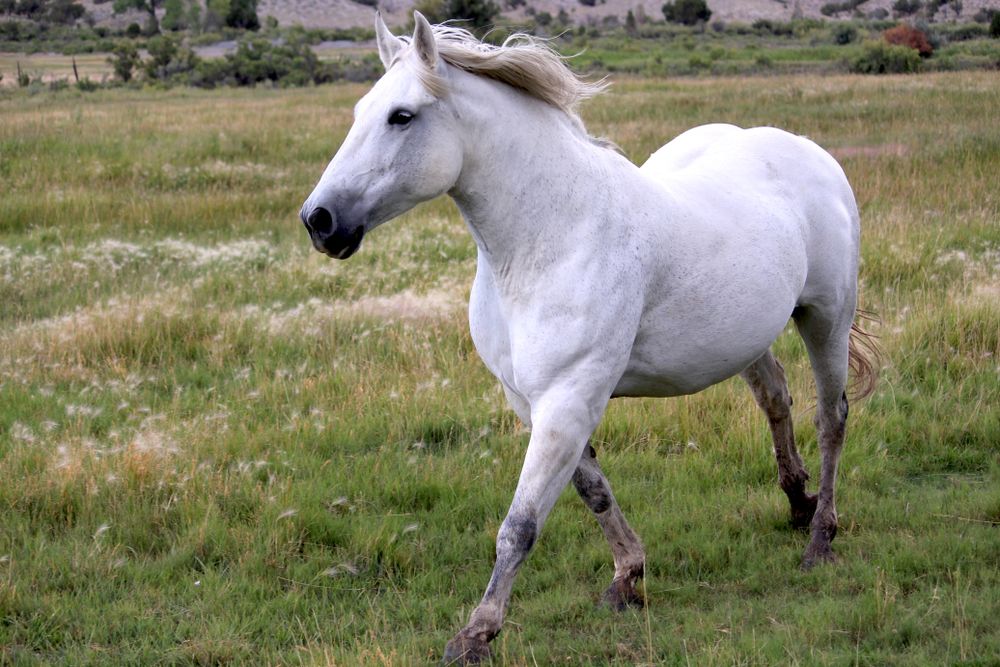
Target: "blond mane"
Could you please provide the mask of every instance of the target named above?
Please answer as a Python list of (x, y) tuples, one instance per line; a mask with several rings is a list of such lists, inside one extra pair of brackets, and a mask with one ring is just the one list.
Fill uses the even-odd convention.
[[(553, 106), (578, 119), (577, 110), (581, 102), (602, 92), (608, 86), (604, 81), (590, 82), (583, 80), (568, 68), (564, 58), (542, 40), (522, 33), (513, 34), (499, 46), (482, 42), (467, 30), (449, 25), (435, 25), (433, 31), (439, 56), (448, 64), (467, 72), (502, 82)], [(447, 85), (443, 78), (430, 68), (423, 67), (418, 69), (420, 80), (433, 95), (441, 97), (447, 93)], [(400, 37), (405, 43), (411, 40), (407, 37)]]

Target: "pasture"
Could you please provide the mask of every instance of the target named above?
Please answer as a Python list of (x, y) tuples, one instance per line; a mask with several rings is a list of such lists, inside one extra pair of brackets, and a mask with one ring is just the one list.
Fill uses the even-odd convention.
[[(313, 251), (296, 213), (351, 124), (351, 109), (365, 86), (341, 85), (291, 90), (120, 90), (3, 95), (0, 106), (0, 665), (423, 664), (433, 662), (478, 601), (492, 565), (495, 536), (516, 483), (527, 437), (473, 349), (463, 313), (475, 266), (475, 247), (450, 201), (436, 200), (370, 234), (356, 257), (339, 264)], [(582, 110), (591, 134), (613, 138), (635, 162), (689, 126), (711, 121), (774, 125), (809, 136), (841, 159), (862, 211), (862, 307), (878, 313), (886, 366), (876, 394), (852, 406), (838, 489), (838, 564), (803, 572), (797, 566), (808, 535), (789, 528), (765, 419), (738, 378), (686, 399), (614, 401), (593, 442), (620, 504), (647, 548), (646, 608), (617, 614), (594, 606), (614, 568), (597, 524), (571, 489), (559, 501), (518, 579), (504, 631), (493, 643), (498, 664), (881, 664), (991, 664), (1000, 654), (1000, 130), (1000, 77), (993, 71), (905, 77), (793, 76), (683, 80), (623, 79)], [(818, 464), (807, 362), (797, 336), (790, 332), (775, 345), (791, 384), (800, 449), (815, 480)]]

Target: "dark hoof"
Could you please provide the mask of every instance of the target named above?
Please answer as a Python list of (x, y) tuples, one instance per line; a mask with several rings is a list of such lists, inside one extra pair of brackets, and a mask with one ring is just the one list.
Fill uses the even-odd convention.
[(602, 596), (601, 604), (607, 606), (615, 611), (620, 612), (629, 607), (641, 608), (644, 607), (645, 601), (642, 595), (635, 587), (635, 579), (615, 579)]
[(807, 571), (811, 569), (816, 565), (821, 563), (832, 564), (837, 562), (837, 558), (828, 543), (818, 545), (810, 542), (803, 556), (801, 566), (802, 570)]
[(810, 494), (806, 493), (796, 500), (791, 502), (791, 526), (796, 529), (801, 529), (809, 527), (816, 510), (818, 498), (816, 494)]
[(472, 665), (490, 661), (491, 653), (487, 642), (480, 639), (459, 634), (449, 641), (446, 646), (444, 656), (441, 664), (446, 666), (455, 665)]

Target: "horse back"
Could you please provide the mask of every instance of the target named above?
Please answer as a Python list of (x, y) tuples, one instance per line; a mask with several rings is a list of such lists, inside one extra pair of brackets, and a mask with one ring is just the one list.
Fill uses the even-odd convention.
[(744, 129), (728, 124), (709, 124), (686, 131), (654, 153), (641, 168), (642, 172), (669, 190), (693, 212), (686, 218), (699, 225), (698, 210), (712, 211), (713, 221), (703, 220), (700, 224), (721, 224), (731, 226), (733, 234), (739, 235), (741, 227), (757, 225), (760, 231), (778, 229), (797, 232), (808, 270), (801, 300), (808, 301), (815, 292), (855, 290), (859, 241), (859, 216), (854, 194), (840, 165), (829, 153), (807, 138), (769, 127)]

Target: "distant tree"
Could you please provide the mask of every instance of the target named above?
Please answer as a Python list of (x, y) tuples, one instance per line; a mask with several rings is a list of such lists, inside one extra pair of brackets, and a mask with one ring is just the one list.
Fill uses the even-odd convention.
[(195, 30), (199, 29), (201, 25), (201, 14), (202, 10), (200, 2), (197, 0), (191, 0), (187, 9), (185, 22), (189, 28)]
[(707, 22), (712, 13), (709, 9), (705, 0), (677, 0), (674, 2), (669, 2), (663, 5), (662, 9), (664, 16), (667, 21), (687, 25), (695, 25), (700, 22)]
[(147, 76), (152, 79), (161, 79), (166, 78), (166, 74), (167, 68), (178, 51), (177, 43), (174, 38), (167, 36), (155, 36), (148, 40), (146, 47), (150, 57), (143, 65)]
[(496, 16), (500, 14), (500, 8), (498, 4), (492, 0), (449, 0), (449, 7), (451, 14), (456, 18), (461, 18), (469, 20), (477, 28), (483, 28), (491, 25)]
[(222, 27), (225, 23), (225, 17), (229, 14), (230, 4), (229, 0), (206, 0), (204, 18), (203, 24), (205, 29), (211, 31)]
[(130, 40), (117, 45), (108, 59), (108, 61), (112, 66), (116, 76), (124, 82), (130, 81), (132, 77), (134, 69), (140, 60), (137, 48)]
[(922, 9), (924, 3), (920, 0), (897, 0), (893, 3), (892, 7), (898, 16), (909, 16)]
[(50, 23), (65, 24), (71, 24), (81, 18), (85, 15), (85, 8), (74, 0), (50, 0), (46, 5), (45, 9), (44, 20)]
[(163, 0), (114, 0), (113, 8), (115, 13), (119, 14), (131, 9), (136, 9), (148, 13), (147, 28), (147, 33), (151, 35), (160, 33), (160, 29), (158, 20), (156, 14), (157, 9), (163, 4)]
[(625, 31), (630, 37), (634, 37), (638, 36), (638, 30), (636, 17), (631, 9), (629, 9), (626, 16), (625, 25)]
[(164, 15), (161, 22), (161, 28), (168, 31), (175, 31), (184, 30), (187, 26), (187, 12), (186, 14), (183, 0), (164, 0)]
[(991, 37), (996, 38), (1000, 38), (1000, 12), (997, 12), (992, 15), (990, 22), (990, 26), (989, 30)]
[(225, 24), (230, 27), (256, 31), (260, 29), (260, 22), (257, 13), (257, 0), (230, 0), (229, 6), (229, 10), (225, 17)]
[(472, 27), (477, 29), (489, 26), (500, 12), (500, 6), (492, 0), (419, 0), (415, 6), (431, 23), (439, 23), (451, 19), (468, 21)]

